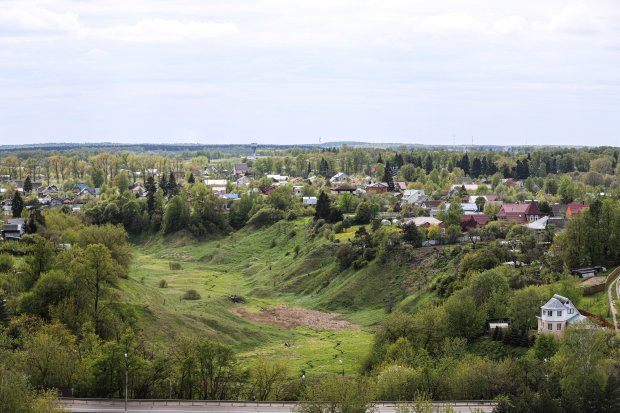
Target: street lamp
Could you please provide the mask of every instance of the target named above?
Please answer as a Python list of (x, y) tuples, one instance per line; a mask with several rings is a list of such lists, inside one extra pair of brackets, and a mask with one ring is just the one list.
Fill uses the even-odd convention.
[(124, 352), (125, 362), (125, 409), (125, 413), (127, 413), (128, 392), (128, 354)]
[(339, 359), (339, 364), (341, 365), (342, 371), (342, 382), (344, 385), (344, 368), (342, 359)]

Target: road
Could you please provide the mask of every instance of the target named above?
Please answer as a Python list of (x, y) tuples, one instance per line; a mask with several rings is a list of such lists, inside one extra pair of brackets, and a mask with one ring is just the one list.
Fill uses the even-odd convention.
[[(287, 413), (293, 411), (295, 404), (289, 403), (219, 402), (209, 402), (197, 401), (193, 402), (165, 401), (129, 401), (127, 413)], [(124, 413), (124, 402), (119, 400), (62, 400), (63, 406), (67, 411), (75, 413)], [(452, 402), (451, 406), (455, 412), (469, 413), (476, 409), (483, 412), (492, 412), (494, 405), (490, 402)], [(377, 404), (378, 411), (382, 413), (396, 413), (396, 407), (392, 404)], [(444, 403), (436, 403), (435, 411), (443, 411), (440, 407)]]

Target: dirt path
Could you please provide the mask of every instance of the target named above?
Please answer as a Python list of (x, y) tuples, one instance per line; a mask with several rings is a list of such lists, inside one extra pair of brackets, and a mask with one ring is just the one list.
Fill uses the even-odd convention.
[(234, 313), (249, 321), (260, 323), (272, 324), (289, 329), (293, 329), (299, 326), (304, 326), (316, 329), (325, 330), (341, 330), (358, 328), (358, 326), (345, 320), (337, 319), (342, 315), (338, 313), (329, 313), (296, 307), (279, 306), (271, 308), (262, 308), (257, 312), (250, 312), (244, 307), (240, 307), (233, 310)]

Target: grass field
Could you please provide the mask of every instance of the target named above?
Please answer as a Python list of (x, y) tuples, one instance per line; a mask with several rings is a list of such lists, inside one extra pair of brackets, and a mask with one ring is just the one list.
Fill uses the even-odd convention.
[[(250, 311), (279, 306), (320, 308), (323, 284), (308, 283), (304, 288), (305, 294), (294, 293), (303, 282), (303, 273), (329, 271), (325, 257), (312, 257), (327, 240), (319, 239), (308, 245), (305, 220), (282, 222), (262, 231), (243, 231), (223, 239), (196, 243), (180, 234), (164, 241), (160, 236), (145, 241), (137, 248), (129, 278), (121, 281), (119, 294), (138, 315), (137, 319), (146, 336), (166, 345), (171, 345), (178, 336), (187, 335), (210, 338), (229, 344), (240, 353), (240, 359), (249, 362), (258, 355), (285, 360), (292, 372), (319, 373), (333, 373), (341, 370), (338, 360), (342, 359), (348, 372), (358, 372), (372, 341), (371, 326), (384, 316), (383, 307), (367, 307), (359, 311), (350, 311), (342, 307), (343, 317), (360, 326), (352, 329), (333, 331), (303, 327), (289, 329), (270, 324), (250, 322), (232, 312), (235, 307), (243, 307)], [(190, 288), (201, 294), (199, 300), (185, 300), (181, 297)], [(245, 303), (234, 303), (228, 298), (233, 295), (243, 297)], [(171, 270), (170, 262), (180, 264), (181, 270)], [(167, 288), (158, 287), (161, 280), (166, 280)], [(295, 252), (295, 245), (299, 245), (299, 256)]]

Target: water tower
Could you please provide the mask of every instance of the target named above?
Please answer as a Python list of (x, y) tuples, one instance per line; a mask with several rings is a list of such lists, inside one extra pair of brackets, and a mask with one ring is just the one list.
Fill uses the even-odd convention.
[(255, 160), (256, 158), (256, 152), (258, 144), (256, 143), (251, 143), (252, 152), (252, 156)]

